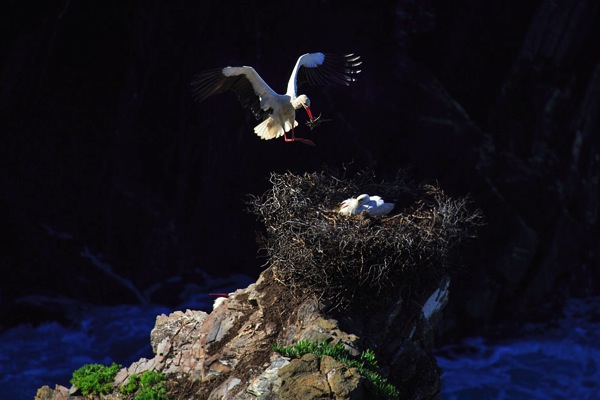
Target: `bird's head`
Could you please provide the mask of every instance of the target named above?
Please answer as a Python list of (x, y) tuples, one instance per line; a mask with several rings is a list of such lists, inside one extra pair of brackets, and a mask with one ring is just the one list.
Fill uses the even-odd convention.
[(310, 109), (310, 100), (306, 95), (302, 94), (303, 95), (298, 96), (292, 103), (295, 109), (299, 109), (301, 106), (305, 109), (310, 120), (313, 121), (313, 117), (311, 112)]
[(367, 194), (362, 194), (356, 198), (359, 207), (369, 202), (370, 200), (370, 196)]

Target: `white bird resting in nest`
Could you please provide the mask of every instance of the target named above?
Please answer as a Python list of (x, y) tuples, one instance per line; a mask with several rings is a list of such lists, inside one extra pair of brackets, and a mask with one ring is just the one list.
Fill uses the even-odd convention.
[(356, 198), (347, 199), (342, 202), (338, 213), (349, 216), (360, 214), (365, 211), (372, 216), (381, 216), (389, 214), (393, 209), (395, 205), (394, 203), (385, 203), (383, 199), (379, 196), (370, 196), (367, 194), (362, 194)]

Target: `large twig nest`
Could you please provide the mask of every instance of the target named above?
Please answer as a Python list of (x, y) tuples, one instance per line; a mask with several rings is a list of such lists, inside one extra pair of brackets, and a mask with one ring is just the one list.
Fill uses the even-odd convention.
[[(329, 171), (300, 175), (272, 173), (270, 180), (274, 186), (260, 197), (252, 196), (249, 201), (250, 210), (264, 222), (266, 233), (261, 245), (266, 252), (275, 277), (293, 290), (312, 293), (330, 300), (336, 306), (345, 307), (356, 301), (384, 300), (391, 291), (414, 290), (447, 272), (453, 262), (456, 248), (464, 239), (473, 237), (481, 219), (478, 211), (468, 211), (468, 199), (451, 199), (438, 188), (430, 185), (416, 186), (399, 177), (393, 182), (375, 182), (372, 173), (362, 172), (350, 180)], [(362, 193), (381, 196), (387, 202), (397, 203), (392, 213), (383, 217), (372, 217), (365, 213), (357, 216), (342, 216), (337, 213), (340, 202), (349, 197), (355, 197)]]

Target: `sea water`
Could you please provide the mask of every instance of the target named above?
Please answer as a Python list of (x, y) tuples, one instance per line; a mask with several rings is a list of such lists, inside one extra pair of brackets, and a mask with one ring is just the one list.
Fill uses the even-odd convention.
[(436, 350), (438, 364), (443, 369), (442, 384), (442, 400), (484, 400), (488, 399), (509, 400), (543, 400), (552, 399), (571, 400), (600, 399), (600, 298), (570, 300), (561, 316), (551, 323), (524, 326), (521, 334), (494, 340), (479, 337), (466, 338), (460, 343), (445, 346)]

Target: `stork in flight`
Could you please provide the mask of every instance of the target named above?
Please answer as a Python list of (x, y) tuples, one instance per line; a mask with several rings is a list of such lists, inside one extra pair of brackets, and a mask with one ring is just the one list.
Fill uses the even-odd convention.
[[(269, 86), (251, 66), (218, 68), (198, 73), (192, 83), (192, 93), (195, 100), (202, 101), (214, 94), (221, 93), (231, 90), (235, 91), (239, 98), (243, 107), (249, 108), (258, 120), (262, 118), (262, 122), (254, 128), (254, 132), (263, 140), (275, 139), (283, 135), (286, 142), (298, 141), (310, 145), (315, 145), (311, 140), (295, 137), (294, 129), (298, 124), (295, 118), (295, 110), (304, 107), (310, 120), (308, 124), (312, 127), (316, 126), (319, 117), (313, 118), (310, 108), (310, 99), (304, 94), (297, 95), (297, 88), (304, 83), (312, 85), (323, 85), (334, 83), (348, 86), (350, 82), (356, 81), (354, 76), (361, 71), (356, 68), (361, 64), (360, 57), (353, 54), (342, 55), (318, 52), (305, 54), (299, 57), (290, 77), (285, 95), (279, 94), (272, 90)], [(291, 130), (291, 139), (285, 134)]]

